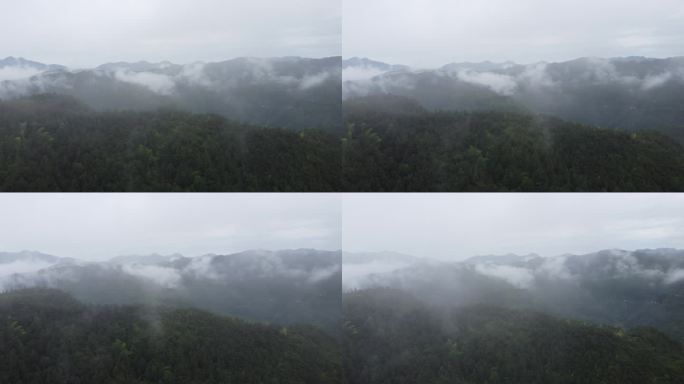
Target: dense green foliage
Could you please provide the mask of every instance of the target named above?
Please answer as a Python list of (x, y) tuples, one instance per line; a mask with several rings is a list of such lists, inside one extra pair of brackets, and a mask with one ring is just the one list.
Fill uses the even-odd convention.
[(85, 306), (59, 291), (32, 289), (0, 294), (0, 382), (5, 384), (60, 383), (140, 383), (303, 383), (320, 384), (341, 382), (340, 356), (336, 341), (318, 330), (308, 327), (279, 328), (266, 325), (248, 323), (232, 318), (220, 317), (192, 309), (158, 309), (138, 307)]
[(377, 96), (347, 101), (344, 109), (348, 133), (343, 142), (343, 172), (345, 190), (352, 191), (684, 191), (684, 148), (678, 143), (657, 132), (627, 133), (615, 130), (590, 127), (541, 116), (511, 112), (427, 112), (411, 101), (398, 97)]
[(651, 328), (640, 328), (628, 330), (556, 318), (532, 312), (516, 311), (493, 307), (468, 307), (451, 310), (428, 307), (404, 292), (383, 288), (348, 293), (344, 300), (344, 362), (347, 379), (350, 384), (400, 383), (508, 383), (512, 384), (595, 383), (684, 383), (684, 348)]
[(627, 133), (620, 131), (590, 127), (545, 117), (516, 112), (428, 112), (407, 100), (385, 96), (351, 100), (345, 105), (347, 133), (342, 138), (321, 130), (291, 130), (257, 127), (231, 122), (219, 116), (164, 110), (153, 112), (95, 112), (64, 96), (35, 96), (28, 99), (0, 102), (0, 190), (8, 191), (684, 191), (684, 151), (681, 144), (657, 132)]
[(0, 103), (0, 190), (8, 191), (340, 191), (340, 157), (338, 141), (335, 137), (322, 131), (308, 130), (297, 132), (281, 129), (256, 127), (230, 122), (219, 116), (169, 111), (147, 112), (93, 112), (71, 98), (46, 95)]

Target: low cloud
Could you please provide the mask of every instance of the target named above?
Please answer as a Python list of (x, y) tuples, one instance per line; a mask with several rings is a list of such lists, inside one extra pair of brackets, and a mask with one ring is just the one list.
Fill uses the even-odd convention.
[(644, 90), (648, 90), (660, 87), (664, 85), (674, 77), (673, 73), (667, 72), (657, 75), (650, 75), (645, 78), (642, 83), (641, 88)]
[(239, 91), (246, 86), (286, 87), (296, 91), (308, 91), (325, 85), (331, 81), (339, 81), (340, 72), (327, 67), (303, 75), (292, 67), (300, 65), (297, 61), (287, 62), (291, 59), (243, 58), (228, 62), (211, 64), (212, 72), (207, 71), (209, 65), (201, 62), (178, 66), (168, 63), (150, 64), (144, 67), (139, 63), (130, 64), (124, 63), (102, 65), (100, 69), (90, 70), (77, 70), (43, 71), (35, 68), (12, 66), (0, 68), (0, 98), (15, 98), (37, 93), (48, 92), (60, 93), (65, 90), (89, 86), (78, 82), (70, 82), (71, 77), (63, 75), (91, 73), (97, 76), (143, 87), (159, 95), (166, 96), (179, 94), (179, 86), (186, 85), (214, 92), (228, 92)]
[(483, 264), (479, 264), (475, 266), (475, 270), (479, 273), (491, 277), (504, 280), (517, 288), (521, 288), (528, 289), (532, 287), (534, 282), (534, 276), (531, 270), (523, 268), (505, 265)]
[(212, 82), (207, 75), (205, 71), (206, 64), (200, 62), (184, 65), (178, 77), (182, 81), (194, 85), (204, 87), (212, 87)]
[(342, 73), (342, 77), (343, 81), (366, 81), (387, 72), (378, 68), (370, 67), (348, 67), (343, 69)]
[(341, 272), (341, 265), (332, 265), (332, 266), (321, 268), (315, 268), (310, 272), (308, 273), (307, 282), (312, 283), (316, 283), (327, 280), (333, 277)]
[(211, 264), (214, 257), (213, 255), (208, 255), (204, 256), (198, 257), (192, 259), (189, 264), (185, 267), (184, 272), (196, 278), (204, 278), (211, 279), (215, 280), (220, 278), (220, 276), (214, 269)]
[(5, 290), (17, 285), (18, 281), (28, 285), (34, 285), (33, 281), (36, 281), (36, 273), (49, 267), (56, 264), (42, 261), (32, 261), (18, 260), (13, 262), (0, 264), (0, 290)]
[(342, 283), (345, 290), (357, 289), (363, 287), (369, 280), (375, 276), (381, 276), (387, 274), (409, 267), (412, 264), (402, 261), (373, 260), (365, 263), (343, 263)]
[(327, 72), (322, 72), (317, 74), (304, 76), (301, 80), (298, 88), (301, 90), (305, 90), (319, 86), (326, 82), (331, 76), (331, 73)]
[[(684, 81), (684, 68), (654, 72), (659, 66), (648, 67), (651, 72), (637, 75), (624, 68), (615, 59), (593, 58), (583, 58), (574, 61), (552, 64), (542, 62), (525, 65), (492, 64), (488, 66), (468, 63), (460, 63), (450, 64), (440, 69), (419, 71), (411, 70), (399, 72), (386, 71), (372, 67), (348, 67), (343, 70), (343, 98), (366, 96), (370, 94), (403, 94), (407, 90), (418, 90), (418, 78), (440, 81), (441, 76), (447, 76), (460, 82), (484, 87), (500, 95), (525, 98), (525, 91), (546, 92), (555, 90), (575, 89), (579, 86), (612, 85), (623, 88), (630, 92), (649, 91), (666, 85), (675, 81)], [(454, 88), (460, 86), (455, 83)], [(643, 65), (638, 62), (634, 65)]]
[(456, 77), (461, 81), (472, 84), (484, 86), (501, 95), (510, 96), (517, 90), (517, 83), (513, 77), (507, 75), (490, 72), (478, 72), (470, 70), (457, 71)]
[(682, 281), (684, 281), (684, 269), (677, 269), (668, 272), (663, 279), (663, 281), (667, 284), (673, 284)]
[(136, 72), (125, 70), (117, 70), (114, 74), (115, 78), (120, 81), (143, 86), (158, 94), (165, 95), (169, 95), (173, 93), (175, 88), (175, 83), (173, 79), (166, 75), (149, 72)]
[(7, 289), (37, 285), (46, 286), (57, 286), (66, 281), (77, 283), (86, 270), (95, 271), (111, 278), (117, 278), (121, 273), (162, 288), (183, 289), (186, 278), (195, 281), (208, 280), (213, 282), (224, 283), (240, 281), (256, 281), (260, 279), (282, 279), (314, 284), (333, 278), (342, 271), (340, 263), (328, 258), (331, 254), (312, 250), (295, 250), (293, 251), (250, 251), (229, 255), (208, 255), (192, 258), (185, 258), (179, 255), (159, 261), (146, 262), (143, 257), (134, 260), (128, 257), (117, 258), (106, 262), (80, 262), (69, 259), (58, 259), (52, 262), (24, 258), (20, 260), (0, 264), (0, 289)]
[(540, 87), (552, 87), (558, 84), (551, 78), (547, 70), (547, 63), (537, 63), (527, 66), (523, 72), (519, 77), (519, 80), (530, 86), (537, 88)]
[(9, 66), (5, 67), (0, 67), (0, 82), (4, 81), (8, 81), (25, 80), (44, 72), (40, 70), (32, 67), (20, 67)]
[(181, 282), (182, 277), (178, 270), (173, 268), (154, 265), (133, 264), (131, 265), (122, 265), (122, 271), (130, 275), (150, 281), (164, 288), (178, 288)]

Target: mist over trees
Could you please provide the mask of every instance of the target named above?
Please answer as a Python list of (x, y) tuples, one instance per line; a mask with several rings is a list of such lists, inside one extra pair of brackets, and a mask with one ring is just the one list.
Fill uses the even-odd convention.
[(653, 131), (626, 132), (611, 129), (591, 127), (547, 116), (509, 111), (430, 112), (414, 101), (400, 96), (377, 95), (346, 100), (344, 106), (347, 135), (343, 140), (343, 165), (344, 189), (350, 191), (663, 191), (680, 191), (684, 189), (684, 149), (681, 144), (661, 133)]
[(417, 69), (358, 58), (343, 60), (343, 106), (346, 135), (343, 140), (343, 166), (344, 188), (348, 191), (608, 191), (684, 191), (684, 114), (679, 101), (684, 95), (684, 62), (682, 58), (656, 59), (628, 57), (611, 59), (583, 58), (566, 62), (521, 65), (512, 62), (452, 63), (437, 69)]
[(650, 131), (631, 133), (585, 126), (548, 117), (510, 112), (429, 112), (407, 99), (388, 96), (375, 96), (345, 102), (346, 135), (339, 135), (320, 130), (295, 131), (279, 128), (267, 128), (236, 123), (215, 115), (192, 114), (175, 110), (160, 110), (153, 112), (96, 112), (67, 96), (39, 95), (0, 103), (0, 190), (11, 191), (420, 191), (679, 191), (684, 189), (684, 153), (682, 145), (659, 133)]
[(684, 66), (679, 59), (655, 60), (639, 58), (609, 59), (582, 59), (569, 62), (528, 65), (509, 63), (454, 63), (437, 70), (419, 70), (362, 59), (242, 58), (219, 63), (178, 65), (167, 62), (109, 63), (95, 69), (75, 71), (10, 57), (0, 63), (4, 101), (0, 101), (0, 191), (370, 191), (684, 191), (684, 151), (679, 135), (683, 120), (677, 99), (684, 80), (680, 73)]
[(451, 308), (478, 305), (492, 306), (518, 310), (529, 310), (622, 328), (646, 326), (653, 327), (684, 344), (684, 251), (671, 249), (646, 249), (636, 251), (608, 250), (582, 255), (565, 255), (553, 257), (541, 257), (537, 255), (511, 255), (474, 257), (461, 262), (444, 262), (421, 259), (407, 259), (404, 263), (382, 268), (378, 267), (388, 262), (367, 255), (364, 260), (345, 262), (344, 269), (350, 267), (357, 272), (349, 276), (343, 275), (343, 286), (348, 290), (388, 287), (405, 291), (428, 304)]
[(271, 58), (240, 58), (214, 63), (199, 62), (183, 65), (169, 63), (127, 62), (107, 63), (92, 69), (71, 70), (59, 65), (47, 65), (20, 58), (9, 57), (0, 61), (0, 99), (8, 100), (39, 94), (49, 93), (70, 96), (97, 110), (110, 110), (143, 111), (169, 107), (190, 112), (216, 114), (238, 122), (297, 130), (310, 129), (336, 130), (340, 127), (341, 57), (314, 59), (295, 57)]
[(342, 344), (344, 369), (349, 383), (577, 383), (684, 383), (684, 251), (673, 249), (643, 249), (634, 251), (606, 250), (588, 254), (544, 257), (535, 254), (480, 255), (456, 262), (440, 261), (387, 252), (344, 254)]
[(63, 292), (47, 289), (35, 288), (0, 294), (0, 381), (10, 384), (53, 383), (226, 383), (342, 383), (342, 376), (339, 349), (334, 338), (312, 327), (304, 326), (280, 327), (248, 322), (235, 318), (218, 316), (195, 309), (177, 309), (169, 307), (107, 306), (84, 305)]
[(657, 130), (680, 141), (684, 140), (684, 113), (679, 102), (684, 95), (684, 57), (661, 59), (640, 57), (618, 58), (585, 58), (555, 63), (541, 62), (523, 65), (510, 62), (452, 63), (433, 70), (413, 70), (404, 66), (391, 65), (366, 59), (354, 58), (343, 62), (343, 98), (385, 94), (408, 97), (417, 101), (428, 110), (471, 110), (526, 111), (546, 114), (585, 124), (628, 131)]
[(629, 330), (554, 317), (531, 311), (512, 310), (489, 306), (439, 307), (429, 305), (403, 291), (389, 288), (372, 288), (346, 293), (344, 297), (343, 348), (346, 377), (350, 384), (399, 383), (625, 383), (682, 383), (684, 370), (684, 348), (653, 328), (637, 328)]
[(228, 255), (208, 255), (192, 258), (177, 254), (126, 255), (95, 263), (30, 251), (0, 254), (0, 334), (4, 368), (0, 369), (4, 383), (25, 383), (51, 381), (88, 382), (208, 382), (358, 383), (475, 382), (502, 383), (566, 383), (570, 382), (679, 383), (684, 372), (684, 295), (684, 251), (675, 249), (606, 250), (588, 254), (544, 257), (535, 254), (480, 255), (457, 262), (439, 261), (392, 252), (347, 254), (303, 249), (275, 251), (249, 251)]
[(249, 320), (281, 325), (306, 324), (318, 327), (333, 335), (339, 332), (341, 289), (341, 254), (334, 252), (301, 249), (276, 251), (249, 251), (228, 255), (209, 255), (193, 258), (176, 255), (158, 255), (118, 258), (105, 262), (88, 262), (70, 258), (60, 258), (35, 252), (0, 253), (0, 289), (7, 291), (25, 288), (41, 287), (61, 290), (86, 303), (105, 305), (132, 305), (153, 306), (164, 305), (183, 308), (197, 308), (218, 314), (238, 317)]
[(341, 353), (339, 347), (341, 308), (341, 253), (298, 248), (276, 251), (255, 250), (226, 255), (209, 254), (198, 257), (188, 257), (178, 254), (125, 255), (98, 262), (55, 256), (34, 251), (0, 252), (0, 353), (3, 357), (0, 367), (0, 380), (4, 383), (191, 383), (342, 383)]

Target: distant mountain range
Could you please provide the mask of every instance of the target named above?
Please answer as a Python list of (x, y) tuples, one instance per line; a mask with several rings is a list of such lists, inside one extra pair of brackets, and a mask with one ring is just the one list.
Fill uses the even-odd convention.
[(347, 99), (369, 95), (388, 94), (407, 97), (415, 100), (428, 109), (437, 110), (482, 110), (527, 111), (552, 115), (581, 123), (627, 130), (654, 129), (684, 141), (684, 110), (680, 101), (684, 98), (684, 57), (660, 59), (640, 57), (619, 58), (581, 58), (565, 62), (551, 63), (516, 64), (512, 62), (452, 63), (436, 69), (419, 69), (356, 58), (343, 61), (343, 98)]
[(610, 58), (581, 58), (565, 62), (521, 64), (510, 62), (451, 63), (435, 69), (419, 69), (362, 58), (342, 59), (338, 57), (316, 59), (296, 57), (266, 58), (240, 58), (214, 63), (199, 62), (181, 65), (168, 62), (150, 63), (145, 61), (106, 63), (91, 69), (70, 70), (61, 65), (45, 64), (21, 58), (8, 57), (0, 61), (0, 100), (42, 93), (54, 93), (74, 96), (93, 108), (109, 110), (144, 110), (171, 107), (197, 112), (216, 113), (237, 121), (295, 129), (314, 128), (338, 129), (342, 126), (340, 95), (345, 99), (371, 95), (388, 94), (407, 97), (432, 110), (487, 110), (526, 111), (551, 115), (581, 123), (626, 130), (655, 129), (684, 141), (684, 110), (678, 100), (684, 99), (684, 57), (660, 59), (640, 57)]
[(428, 302), (439, 305), (456, 306), (485, 304), (515, 309), (531, 309), (601, 323), (624, 327), (647, 325), (653, 326), (679, 340), (684, 340), (684, 250), (668, 249), (646, 249), (637, 251), (608, 250), (582, 255), (564, 255), (553, 257), (504, 255), (475, 257), (459, 262), (428, 261), (417, 259), (410, 263), (381, 262), (370, 257), (366, 264), (351, 263), (354, 274), (347, 276), (347, 262), (343, 265), (345, 290), (379, 287), (389, 287), (407, 291)]
[[(38, 62), (29, 60), (22, 58), (16, 58), (11, 56), (4, 59), (0, 59), (0, 70), (4, 69), (13, 68), (18, 68), (31, 69), (37, 71), (43, 72), (48, 71), (56, 71), (65, 70), (68, 68), (60, 65), (50, 64), (45, 64)], [(0, 78), (1, 81), (5, 79)]]
[(186, 257), (179, 254), (171, 255), (124, 256), (101, 262), (88, 262), (71, 258), (62, 258), (36, 252), (0, 253), (0, 291), (34, 287), (56, 288), (69, 293), (81, 301), (97, 304), (163, 304), (194, 307), (222, 314), (278, 324), (304, 323), (319, 326), (336, 333), (340, 314), (341, 286), (341, 252), (300, 249), (295, 250), (267, 251), (256, 250), (227, 255), (206, 255), (198, 257)]
[(340, 127), (341, 57), (333, 57), (318, 59), (295, 57), (269, 58), (240, 58), (214, 63), (199, 62), (183, 65), (168, 62), (150, 63), (145, 61), (108, 63), (92, 69), (71, 70), (59, 65), (48, 65), (21, 58), (9, 57), (0, 61), (0, 99), (9, 99), (41, 93), (55, 93), (76, 97), (92, 108), (107, 110), (146, 110), (168, 107), (197, 112), (215, 113), (234, 120), (256, 124), (295, 129)]

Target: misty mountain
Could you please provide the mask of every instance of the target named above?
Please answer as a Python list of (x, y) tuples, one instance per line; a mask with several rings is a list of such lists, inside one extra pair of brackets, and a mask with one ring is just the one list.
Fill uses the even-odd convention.
[(530, 260), (538, 259), (540, 256), (536, 254), (521, 255), (511, 254), (506, 254), (504, 255), (480, 255), (471, 257), (465, 260), (464, 263), (471, 264), (475, 265), (485, 263), (499, 264), (501, 265), (523, 263)]
[(571, 319), (559, 318), (532, 311), (513, 310), (480, 305), (455, 308), (428, 304), (403, 291), (384, 288), (367, 289), (344, 294), (343, 359), (347, 381), (351, 384), (398, 383), (611, 383), (682, 383), (684, 371), (684, 347), (652, 328), (625, 329), (597, 325)]
[(157, 63), (152, 63), (145, 61), (139, 61), (137, 62), (120, 62), (108, 63), (97, 66), (95, 70), (110, 72), (115, 72), (120, 70), (125, 71), (138, 72), (136, 73), (145, 72), (164, 73), (173, 74), (177, 74), (183, 69), (182, 65), (174, 64), (168, 61), (165, 61)]
[(175, 259), (181, 259), (185, 257), (181, 254), (177, 253), (168, 255), (164, 255), (153, 253), (154, 254), (142, 255), (122, 255), (111, 258), (109, 262), (113, 264), (118, 264), (122, 265), (127, 264), (157, 264), (162, 263), (169, 262)]
[(386, 251), (382, 252), (343, 252), (344, 264), (352, 264), (361, 263), (365, 264), (369, 262), (396, 262), (408, 264), (416, 263), (424, 259), (422, 259), (411, 255), (397, 252)]
[(524, 256), (517, 257), (510, 255), (500, 257), (472, 258), (462, 262), (425, 262), (378, 272), (379, 267), (369, 260), (365, 276), (363, 265), (357, 265), (358, 272), (353, 281), (345, 279), (345, 289), (380, 287), (390, 287), (405, 290), (432, 304), (454, 307), (483, 304), (515, 309), (528, 309), (620, 327), (652, 326), (679, 340), (684, 340), (684, 251), (671, 249), (654, 249), (633, 251), (609, 250), (583, 255), (563, 255), (554, 257)]
[[(0, 69), (14, 68), (18, 68), (31, 69), (43, 72), (48, 71), (56, 71), (65, 70), (68, 68), (60, 65), (50, 64), (45, 64), (38, 62), (29, 60), (22, 58), (16, 58), (11, 56), (4, 59), (0, 59)], [(0, 78), (1, 81), (6, 79)]]
[(66, 261), (66, 258), (62, 258), (47, 254), (35, 251), (29, 251), (26, 250), (18, 252), (0, 252), (0, 265), (4, 265), (18, 262), (37, 263), (57, 264), (61, 261)]
[(498, 62), (485, 61), (481, 62), (466, 62), (452, 63), (442, 66), (441, 70), (448, 72), (457, 72), (463, 70), (471, 70), (480, 72), (495, 71), (499, 71), (509, 69), (518, 65), (514, 62), (510, 61), (502, 62)]
[(73, 261), (65, 264), (55, 257), (50, 262), (34, 261), (30, 254), (16, 260), (18, 264), (0, 265), (0, 289), (7, 290), (32, 287), (43, 287), (59, 289), (86, 303), (126, 305), (165, 305), (203, 309), (214, 313), (279, 324), (313, 324), (336, 334), (340, 314), (341, 286), (341, 254), (334, 252), (301, 249), (276, 251), (249, 251), (228, 255), (206, 255), (194, 258), (177, 255), (169, 257), (124, 257), (102, 262)]
[(21, 276), (27, 275), (32, 275), (46, 268), (58, 265), (74, 263), (74, 259), (68, 258), (62, 258), (34, 251), (22, 251), (20, 252), (0, 252), (0, 291), (5, 289), (9, 285)]
[(343, 98), (383, 94), (402, 96), (417, 100), (423, 106), (432, 110), (482, 110), (525, 111), (547, 114), (582, 123), (631, 131), (653, 129), (663, 132), (679, 140), (684, 140), (684, 113), (679, 102), (684, 95), (684, 58), (655, 59), (640, 57), (620, 58), (582, 58), (566, 62), (552, 63), (542, 62), (524, 65), (512, 63), (453, 63), (434, 70), (414, 70), (406, 68), (399, 70), (379, 70), (388, 66), (374, 65), (377, 70), (371, 77), (359, 79), (353, 77), (343, 78)]
[(0, 373), (0, 381), (7, 384), (58, 383), (266, 383), (310, 384), (340, 383), (342, 378), (339, 348), (335, 340), (321, 331), (309, 326), (278, 327), (248, 322), (230, 317), (219, 316), (194, 309), (180, 309), (167, 307), (113, 306), (95, 306), (83, 304), (64, 292), (42, 289), (27, 289), (0, 294)]
[(218, 114), (230, 119), (248, 123), (300, 130), (308, 128), (337, 129), (340, 124), (340, 99), (341, 57), (314, 59), (295, 57), (278, 58), (239, 58), (222, 62), (179, 65), (168, 62), (155, 63), (141, 62), (130, 63), (124, 62), (104, 64), (94, 69), (71, 70), (61, 67), (32, 64), (6, 59), (6, 66), (0, 68), (0, 99), (11, 99), (44, 93), (51, 93), (71, 96), (98, 110), (152, 110), (164, 107), (176, 108), (192, 112)]
[(395, 271), (408, 268), (428, 262), (428, 260), (405, 254), (394, 252), (375, 252), (371, 253), (365, 252), (348, 252), (344, 251), (342, 256), (343, 260), (343, 265), (342, 284), (345, 289), (351, 289), (359, 287), (366, 283), (368, 279), (376, 275), (381, 275)]
[(343, 80), (358, 81), (363, 81), (368, 80), (378, 75), (393, 71), (402, 71), (411, 69), (407, 66), (399, 65), (393, 65), (364, 58), (353, 57), (353, 58), (342, 60), (342, 76)]

